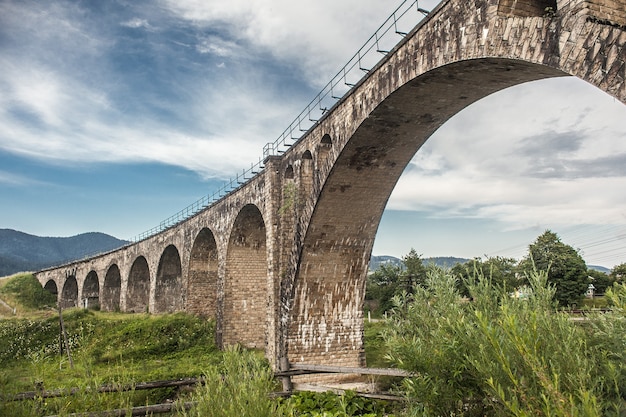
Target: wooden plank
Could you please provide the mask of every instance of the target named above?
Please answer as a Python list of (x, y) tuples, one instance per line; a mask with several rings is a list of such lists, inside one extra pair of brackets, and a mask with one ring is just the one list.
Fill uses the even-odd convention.
[(320, 365), (316, 365), (297, 363), (295, 364), (291, 364), (288, 372), (293, 371), (304, 373), (333, 373), (350, 374), (373, 375), (395, 376), (402, 377), (410, 377), (412, 374), (404, 370), (392, 368), (367, 368), (349, 367)]
[[(320, 385), (301, 383), (297, 383), (299, 384), (294, 384), (294, 389), (297, 391), (324, 392), (330, 391), (338, 395), (344, 394), (347, 390), (345, 389)], [(366, 392), (354, 391), (357, 395), (362, 397), (382, 400), (393, 401), (404, 401), (407, 399), (404, 397), (387, 393), (372, 393)]]
[[(169, 413), (176, 410), (180, 407), (189, 410), (197, 403), (193, 402), (186, 402), (182, 404), (168, 403), (136, 407), (128, 409), (118, 409), (112, 410), (77, 413), (65, 415), (68, 417), (125, 417), (129, 415), (134, 416), (144, 416), (154, 414), (158, 414)], [(58, 415), (52, 415), (46, 417), (61, 417)]]
[[(167, 387), (176, 387), (194, 385), (205, 382), (202, 378), (185, 378), (187, 379), (152, 381), (150, 382), (137, 383), (133, 385), (103, 385), (98, 388), (96, 392), (103, 393), (120, 392), (144, 390)], [(4, 398), (5, 401), (18, 401), (39, 398), (52, 398), (68, 396), (77, 394), (82, 389), (76, 388), (72, 388), (65, 390), (37, 391), (30, 391), (16, 394), (11, 397)]]

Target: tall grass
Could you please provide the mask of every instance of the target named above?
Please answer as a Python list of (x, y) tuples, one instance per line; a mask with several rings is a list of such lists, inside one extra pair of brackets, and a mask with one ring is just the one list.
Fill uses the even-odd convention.
[[(180, 313), (156, 316), (95, 312), (73, 309), (63, 313), (75, 364), (73, 369), (69, 367), (66, 356), (60, 356), (58, 347), (59, 333), (58, 317), (46, 319), (13, 319), (0, 321), (0, 394), (5, 397), (0, 400), (0, 416), (25, 416), (58, 414), (94, 410), (103, 410), (158, 403), (179, 397), (178, 390), (167, 388), (145, 391), (134, 391), (112, 394), (96, 394), (96, 387), (103, 385), (133, 386), (137, 382), (198, 376), (209, 366), (221, 362), (221, 355), (214, 342), (214, 322)], [(36, 386), (46, 390), (80, 388), (76, 394), (64, 398), (16, 402), (7, 401), (7, 397), (15, 393), (34, 390)]]
[(548, 286), (546, 273), (535, 272), (530, 276), (529, 296), (521, 299), (511, 297), (507, 292), (492, 285), (487, 277), (479, 276), (467, 283), (472, 301), (463, 300), (456, 289), (455, 278), (445, 270), (431, 269), (426, 288), (421, 288), (412, 296), (398, 297), (385, 337), (390, 348), (390, 357), (396, 364), (417, 374), (415, 378), (405, 380), (404, 389), (411, 402), (410, 412), (415, 415), (434, 416), (448, 415), (467, 416), (585, 416), (618, 415), (626, 410), (624, 399), (624, 315), (617, 312), (615, 316), (595, 317), (583, 325), (573, 322), (568, 315), (557, 311), (553, 302), (554, 287)]
[(204, 371), (205, 385), (197, 389), (192, 396), (192, 401), (197, 401), (197, 405), (188, 411), (181, 410), (179, 414), (186, 417), (228, 417), (232, 416), (249, 417), (268, 417), (276, 415), (278, 403), (271, 400), (269, 394), (275, 386), (272, 372), (266, 360), (262, 359), (259, 354), (234, 346), (224, 351), (223, 362), (220, 366), (211, 366)]

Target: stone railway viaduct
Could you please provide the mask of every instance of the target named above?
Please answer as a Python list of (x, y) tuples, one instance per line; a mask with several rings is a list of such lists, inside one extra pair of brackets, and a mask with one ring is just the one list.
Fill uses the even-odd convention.
[(244, 185), (187, 220), (142, 241), (93, 258), (38, 272), (37, 278), (45, 288), (56, 293), (61, 307), (100, 305), (100, 309), (155, 313), (184, 311), (217, 320), (216, 340), (222, 346), (238, 343), (263, 349), (275, 368), (285, 356), (291, 362), (356, 366), (364, 366), (362, 309), (368, 263), (380, 218), (393, 188), (409, 161), (435, 130), (468, 105), (496, 91), (528, 81), (572, 75), (581, 78), (626, 104), (626, 0), (444, 0), (306, 134), (280, 156), (268, 156), (263, 170)]

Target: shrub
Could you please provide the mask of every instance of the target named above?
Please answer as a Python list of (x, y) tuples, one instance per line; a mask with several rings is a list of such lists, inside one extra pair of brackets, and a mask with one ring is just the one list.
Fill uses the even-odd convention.
[[(623, 410), (623, 396), (617, 387), (623, 386), (625, 341), (623, 328), (617, 337), (608, 326), (602, 334), (592, 327), (575, 324), (566, 313), (558, 312), (553, 301), (554, 287), (547, 284), (547, 274), (534, 272), (529, 276), (530, 287), (525, 298), (513, 298), (480, 274), (466, 283), (472, 301), (463, 301), (456, 289), (455, 280), (447, 271), (432, 269), (429, 276), (428, 290), (417, 291), (414, 296), (397, 297), (395, 309), (389, 320), (390, 326), (385, 336), (390, 349), (390, 358), (398, 365), (415, 373), (416, 377), (405, 380), (404, 389), (411, 402), (411, 412), (421, 415), (562, 416), (595, 416)], [(607, 316), (606, 321), (624, 327), (622, 315), (620, 320), (612, 320)], [(596, 328), (603, 323), (591, 320)], [(619, 353), (611, 357), (616, 348)]]
[(180, 415), (187, 417), (197, 416), (208, 417), (228, 417), (232, 416), (245, 417), (266, 417), (274, 416), (276, 411), (276, 403), (271, 400), (269, 396), (274, 383), (273, 375), (268, 363), (256, 353), (233, 346), (224, 352), (222, 366), (211, 366), (205, 373), (205, 385), (196, 389), (192, 397), (192, 401), (197, 401), (197, 405), (188, 411), (179, 411)]

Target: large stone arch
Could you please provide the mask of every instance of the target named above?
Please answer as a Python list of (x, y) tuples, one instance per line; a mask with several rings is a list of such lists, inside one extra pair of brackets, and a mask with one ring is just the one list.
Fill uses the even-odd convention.
[(191, 250), (189, 264), (189, 273), (187, 291), (186, 308), (188, 312), (210, 318), (215, 319), (217, 315), (218, 254), (217, 245), (213, 232), (207, 228), (203, 228), (198, 234), (195, 239)]
[(288, 352), (292, 361), (305, 356), (308, 361), (358, 366), (364, 365), (362, 338), (363, 326), (362, 311), (367, 267), (378, 225), (387, 201), (398, 179), (413, 156), (433, 132), (451, 117), (473, 102), (494, 92), (526, 81), (566, 75), (563, 71), (519, 60), (487, 58), (457, 62), (434, 69), (401, 86), (372, 111), (351, 136), (338, 157), (322, 188), (305, 236), (295, 282), (294, 302), (289, 323)]
[(164, 250), (161, 256), (158, 267), (155, 284), (155, 291), (154, 312), (159, 313), (179, 311), (183, 309), (183, 294), (182, 271), (181, 259), (177, 248), (173, 245), (169, 245)]
[(127, 285), (125, 301), (125, 311), (130, 312), (147, 312), (149, 305), (150, 283), (150, 273), (148, 263), (145, 257), (140, 256), (135, 259), (132, 265), (129, 275)]
[(81, 302), (83, 307), (87, 308), (96, 309), (100, 309), (100, 301), (99, 297), (100, 289), (98, 276), (95, 270), (91, 270), (87, 275), (83, 284), (82, 291)]
[(268, 276), (266, 228), (262, 214), (256, 206), (249, 204), (242, 208), (234, 222), (230, 235), (225, 266), (225, 273), (222, 334), (222, 344), (227, 345), (240, 343), (248, 347), (264, 348), (266, 339), (268, 300)]
[(78, 306), (78, 284), (75, 275), (69, 275), (65, 280), (61, 294), (60, 303), (60, 307), (63, 309), (70, 308)]
[(469, 2), (451, 1), (440, 4), (423, 24), (418, 26), (390, 56), (388, 60), (378, 65), (336, 109), (337, 119), (329, 116), (323, 128), (341, 140), (332, 146), (339, 151), (320, 163), (320, 193), (312, 197), (303, 216), (304, 240), (296, 243), (295, 251), (300, 253), (292, 284), (286, 282), (284, 298), (293, 302), (282, 309), (281, 316), (287, 316), (286, 334), (278, 337), (287, 342), (278, 350), (287, 353), (290, 360), (359, 366), (364, 364), (362, 337), (363, 331), (362, 309), (367, 265), (380, 219), (390, 194), (408, 162), (435, 130), (468, 105), (492, 93), (517, 84), (545, 78), (574, 75), (593, 84), (626, 103), (626, 90), (624, 54), (626, 39), (622, 26), (590, 16), (587, 9), (571, 3), (558, 10), (546, 10), (544, 0), (526, 0), (517, 5), (508, 0), (492, 1), (473, 0)]
[(120, 308), (121, 286), (121, 276), (119, 268), (116, 264), (112, 264), (108, 269), (105, 276), (102, 290), (102, 294), (100, 302), (102, 310), (107, 311), (118, 311)]

